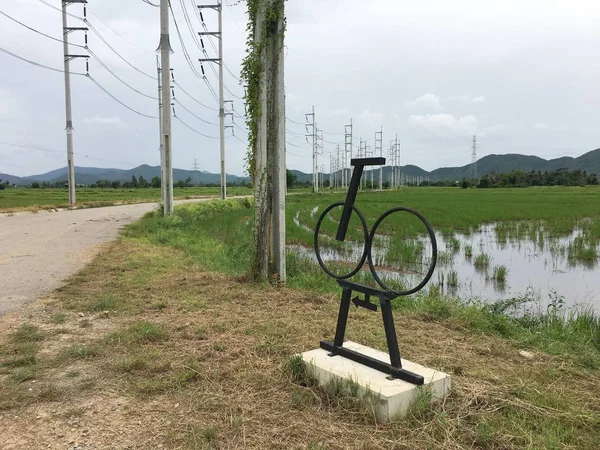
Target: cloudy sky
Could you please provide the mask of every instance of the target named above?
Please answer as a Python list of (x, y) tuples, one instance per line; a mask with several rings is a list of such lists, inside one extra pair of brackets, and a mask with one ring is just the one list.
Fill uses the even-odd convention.
[[(384, 150), (397, 133), (401, 142), (401, 164), (416, 164), (426, 169), (470, 163), (472, 134), (478, 135), (479, 157), (494, 153), (525, 153), (542, 157), (577, 156), (600, 146), (599, 108), (600, 100), (600, 2), (593, 0), (422, 0), (418, 2), (397, 0), (287, 0), (288, 31), (286, 37), (286, 82), (288, 126), (288, 167), (311, 172), (311, 149), (305, 142), (304, 116), (314, 105), (318, 127), (325, 131), (324, 154), (319, 161), (329, 170), (329, 155), (343, 139), (344, 125), (353, 119), (355, 144), (362, 137), (372, 147), (375, 133), (383, 127)], [(41, 173), (66, 165), (63, 74), (39, 68), (0, 51), (0, 171), (20, 176)], [(134, 89), (118, 81), (94, 58), (89, 59), (91, 77), (119, 100), (142, 114), (157, 116), (156, 86), (156, 49), (159, 38), (159, 11), (141, 0), (89, 0), (88, 21), (110, 45), (139, 72), (124, 62), (93, 32), (88, 33), (88, 46), (100, 61)], [(79, 166), (130, 168), (143, 163), (158, 165), (158, 120), (133, 113), (102, 92), (88, 77), (72, 76), (75, 163)], [(203, 171), (219, 172), (219, 141), (202, 136), (218, 137), (217, 103), (206, 83), (217, 91), (217, 77), (205, 62), (206, 81), (192, 74), (172, 23), (172, 36), (177, 120), (173, 121), (174, 167), (191, 168), (195, 158)], [(245, 49), (245, 4), (232, 0), (224, 0), (224, 55), (229, 71), (225, 71), (226, 96), (233, 101), (235, 110), (243, 115), (243, 90), (237, 78)], [(0, 14), (0, 47), (22, 57), (58, 69), (62, 68), (62, 44), (29, 30)], [(60, 7), (60, 0), (13, 0), (1, 2), (1, 11), (31, 27), (59, 39), (61, 35), (61, 13), (46, 4)], [(185, 23), (184, 5), (194, 32), (203, 30), (193, 7), (197, 0), (172, 0), (173, 10), (189, 54), (198, 72), (201, 53)], [(235, 136), (227, 139), (227, 172), (243, 175), (245, 147), (244, 119), (235, 117)], [(216, 13), (206, 10), (203, 15), (209, 30), (217, 28)], [(73, 60), (72, 72), (86, 72), (84, 59)], [(71, 33), (70, 42), (84, 44), (83, 32)], [(71, 5), (68, 12), (76, 16), (83, 16), (81, 5)], [(86, 26), (75, 17), (69, 17), (69, 26)], [(11, 146), (6, 143), (39, 148), (35, 150)], [(210, 58), (215, 56), (211, 46), (205, 39)], [(85, 53), (83, 48), (71, 47), (72, 53)]]

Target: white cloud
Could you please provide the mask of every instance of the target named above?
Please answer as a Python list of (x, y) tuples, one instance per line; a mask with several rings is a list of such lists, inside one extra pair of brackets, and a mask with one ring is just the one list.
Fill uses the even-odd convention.
[(472, 96), (468, 94), (460, 94), (462, 95), (457, 95), (451, 96), (446, 99), (449, 101), (456, 102), (477, 103), (485, 103), (485, 99), (484, 95)]
[(369, 125), (381, 125), (384, 119), (385, 115), (384, 113), (378, 112), (373, 111), (373, 106), (369, 103), (367, 103), (366, 108), (360, 115), (358, 119), (362, 122), (366, 122), (368, 126)]
[(330, 118), (335, 118), (339, 117), (346, 118), (350, 117), (350, 113), (348, 109), (344, 108), (338, 108), (331, 110), (327, 110), (321, 115)]
[(565, 131), (569, 130), (569, 128), (565, 126), (560, 125), (562, 126), (554, 127), (549, 125), (545, 123), (537, 122), (533, 127), (535, 130), (540, 131)]
[(442, 105), (439, 97), (434, 94), (427, 93), (415, 99), (405, 103), (405, 106), (412, 109), (417, 109), (429, 111), (442, 111)]
[(472, 115), (468, 115), (457, 118), (450, 114), (427, 114), (425, 115), (410, 115), (408, 121), (408, 125), (414, 128), (443, 137), (450, 136), (467, 136), (476, 134), (478, 122), (476, 117)]
[(484, 131), (487, 136), (499, 136), (503, 134), (506, 130), (506, 126), (503, 124), (498, 124), (492, 126), (486, 127)]
[(118, 127), (122, 127), (125, 125), (121, 118), (116, 116), (112, 117), (102, 117), (97, 115), (91, 118), (85, 118), (83, 123), (89, 124), (112, 125)]

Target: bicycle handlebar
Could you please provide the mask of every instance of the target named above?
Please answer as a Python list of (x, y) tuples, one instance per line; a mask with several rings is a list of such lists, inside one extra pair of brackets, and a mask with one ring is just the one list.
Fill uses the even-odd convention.
[(360, 184), (360, 182), (365, 166), (385, 165), (386, 159), (382, 157), (375, 157), (371, 158), (357, 158), (351, 160), (351, 166), (356, 167), (353, 171), (352, 176), (346, 198), (344, 203), (344, 207), (336, 235), (336, 240), (342, 242), (345, 240), (346, 235), (352, 211), (352, 206), (354, 205)]

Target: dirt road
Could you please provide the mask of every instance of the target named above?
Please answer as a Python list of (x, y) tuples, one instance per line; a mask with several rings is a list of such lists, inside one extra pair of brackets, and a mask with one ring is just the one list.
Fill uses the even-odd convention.
[(33, 301), (58, 287), (63, 280), (75, 273), (98, 252), (102, 243), (115, 239), (123, 226), (140, 218), (147, 212), (157, 208), (156, 203), (147, 203), (109, 207), (51, 212), (25, 213), (12, 216), (0, 215), (0, 315)]

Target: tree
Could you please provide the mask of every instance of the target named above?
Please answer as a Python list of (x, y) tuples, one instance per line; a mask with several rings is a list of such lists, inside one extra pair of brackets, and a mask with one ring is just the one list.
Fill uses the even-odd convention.
[(469, 179), (463, 178), (460, 183), (460, 187), (464, 189), (466, 189), (470, 187), (471, 185), (471, 183)]
[(296, 184), (297, 180), (297, 176), (292, 172), (288, 169), (286, 169), (286, 178), (287, 186), (288, 188), (292, 187)]
[(146, 179), (142, 176), (140, 176), (138, 180), (138, 187), (141, 188), (146, 188), (148, 187), (148, 183)]
[(40, 188), (40, 186), (39, 182), (34, 182), (31, 184), (31, 188), (38, 189)]
[(161, 186), (161, 181), (160, 177), (156, 176), (152, 178), (151, 183), (151, 187), (154, 188), (160, 188)]
[(112, 188), (117, 189), (121, 187), (121, 182), (117, 180), (111, 183)]
[(136, 175), (132, 175), (131, 184), (131, 185), (133, 188), (137, 188), (138, 186), (138, 181), (135, 176)]

